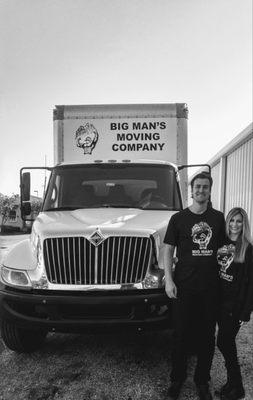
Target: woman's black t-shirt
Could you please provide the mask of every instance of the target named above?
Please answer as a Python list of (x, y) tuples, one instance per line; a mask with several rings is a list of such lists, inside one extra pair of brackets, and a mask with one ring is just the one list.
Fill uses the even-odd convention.
[(217, 259), (219, 266), (220, 285), (221, 291), (221, 301), (223, 305), (227, 310), (232, 311), (236, 297), (236, 293), (238, 292), (238, 286), (239, 282), (238, 269), (239, 264), (234, 262), (235, 246), (237, 242), (229, 241), (224, 246), (218, 249), (217, 255)]
[(216, 255), (218, 248), (224, 244), (225, 238), (225, 223), (223, 213), (212, 208), (208, 208), (203, 214), (195, 214), (187, 208), (173, 215), (169, 223), (165, 237), (163, 242), (177, 247), (177, 255), (178, 261), (176, 265), (174, 278), (176, 284), (183, 288), (199, 291), (218, 286), (218, 265)]
[[(230, 312), (234, 311), (237, 307), (238, 303), (242, 302), (242, 310), (245, 302), (247, 303), (247, 291), (248, 281), (250, 277), (252, 282), (252, 270), (253, 266), (252, 261), (252, 246), (250, 245), (246, 248), (245, 260), (242, 264), (234, 261), (235, 249), (236, 242), (228, 240), (226, 244), (222, 247), (218, 249), (217, 255), (217, 259), (219, 266), (220, 285), (221, 293), (221, 303), (223, 308)], [(246, 303), (246, 308), (248, 306)]]

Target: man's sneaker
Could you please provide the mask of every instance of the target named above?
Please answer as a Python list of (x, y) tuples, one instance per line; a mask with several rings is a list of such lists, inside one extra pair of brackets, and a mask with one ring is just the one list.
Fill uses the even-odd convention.
[(201, 385), (197, 385), (197, 389), (199, 398), (201, 400), (212, 400), (213, 398), (209, 388), (209, 385), (207, 384), (199, 384)]
[(243, 386), (241, 385), (239, 386), (238, 384), (238, 386), (233, 388), (229, 391), (221, 395), (221, 399), (224, 400), (239, 400), (244, 399), (245, 395), (245, 392)]
[(228, 392), (233, 388), (233, 385), (231, 381), (229, 379), (220, 389), (215, 391), (215, 393), (216, 395), (221, 397), (221, 396), (226, 394)]
[(168, 400), (174, 400), (178, 399), (183, 383), (182, 381), (173, 381), (171, 384), (171, 385), (168, 390)]

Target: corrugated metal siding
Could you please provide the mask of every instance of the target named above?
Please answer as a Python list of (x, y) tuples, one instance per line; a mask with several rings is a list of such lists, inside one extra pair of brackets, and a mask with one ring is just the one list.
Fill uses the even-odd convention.
[(252, 235), (253, 233), (253, 164), (253, 138), (244, 143), (231, 153), (227, 157), (226, 181), (225, 196), (225, 210), (224, 208), (225, 216), (232, 207), (239, 206), (245, 209), (249, 216)]
[(219, 209), (219, 196), (220, 186), (219, 182), (220, 178), (220, 162), (219, 162), (212, 168), (211, 173), (213, 181), (212, 191), (211, 198), (213, 208), (218, 209)]
[[(215, 155), (212, 159), (207, 162), (211, 167), (211, 172), (213, 180), (213, 185), (211, 197), (213, 207), (223, 212), (225, 217), (230, 209), (236, 206), (244, 208), (248, 214), (252, 237), (253, 235), (253, 123), (251, 123), (230, 142)], [(190, 196), (190, 182), (194, 175), (189, 180), (188, 194), (189, 206), (192, 202)], [(201, 172), (201, 168), (198, 172)]]

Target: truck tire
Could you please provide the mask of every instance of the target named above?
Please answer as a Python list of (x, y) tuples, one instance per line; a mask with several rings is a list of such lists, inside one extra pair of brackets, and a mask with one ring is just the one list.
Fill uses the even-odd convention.
[(9, 349), (19, 353), (29, 353), (35, 351), (41, 347), (47, 335), (47, 331), (41, 330), (30, 330), (19, 327), (11, 323), (6, 320), (2, 320), (1, 327), (1, 333), (2, 339), (6, 345)]

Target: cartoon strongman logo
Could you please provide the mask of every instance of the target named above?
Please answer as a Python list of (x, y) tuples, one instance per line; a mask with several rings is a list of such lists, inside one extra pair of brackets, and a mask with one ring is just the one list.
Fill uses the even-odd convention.
[(195, 224), (192, 228), (192, 234), (193, 242), (198, 244), (199, 245), (199, 249), (207, 249), (207, 245), (208, 245), (212, 236), (212, 230), (210, 226), (205, 222), (201, 222), (197, 224)]
[(80, 126), (77, 130), (75, 136), (76, 146), (79, 147), (83, 148), (84, 152), (84, 154), (91, 154), (98, 140), (99, 135), (98, 134), (97, 130), (94, 126), (93, 124), (87, 123), (83, 126)]
[(232, 244), (228, 245), (224, 245), (222, 248), (218, 249), (217, 255), (217, 259), (218, 263), (221, 267), (221, 271), (224, 272), (227, 270), (233, 261), (235, 252), (235, 246)]

